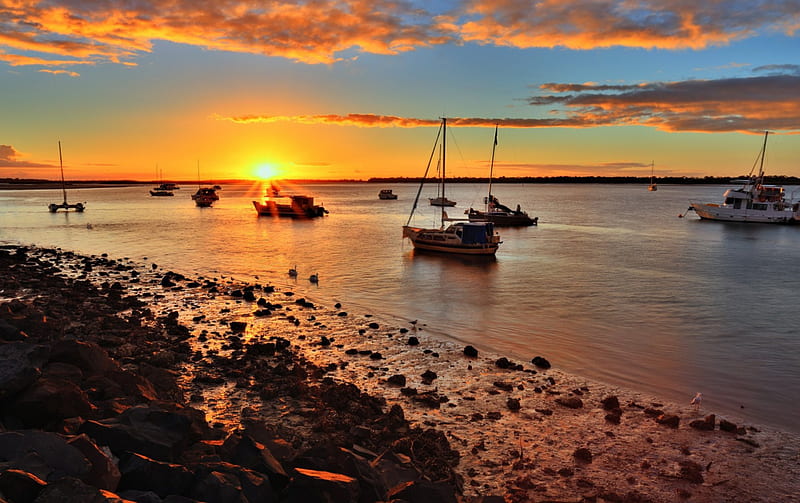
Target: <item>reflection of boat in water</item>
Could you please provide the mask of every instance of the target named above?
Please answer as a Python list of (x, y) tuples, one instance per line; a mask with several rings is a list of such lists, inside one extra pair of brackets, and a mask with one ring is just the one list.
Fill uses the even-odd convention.
[(381, 189), (378, 195), (379, 199), (384, 200), (394, 200), (398, 199), (398, 195), (394, 194), (392, 189)]
[(323, 216), (329, 212), (323, 206), (314, 204), (314, 198), (303, 195), (291, 195), (289, 196), (269, 197), (264, 202), (253, 201), (254, 206), (259, 215), (268, 216), (299, 218), (303, 219), (308, 218), (314, 218)]
[(763, 147), (759, 156), (760, 160), (758, 176), (751, 175), (755, 169), (755, 164), (748, 179), (734, 181), (743, 184), (739, 187), (726, 190), (724, 194), (724, 202), (720, 204), (714, 203), (702, 203), (690, 202), (691, 206), (688, 210), (694, 210), (701, 219), (736, 222), (771, 223), (800, 223), (800, 203), (786, 200), (783, 186), (763, 185), (764, 173), (763, 168), (768, 132), (765, 132)]
[(527, 213), (521, 210), (519, 203), (514, 211), (502, 204), (492, 193), (493, 168), (495, 153), (495, 149), (497, 145), (497, 125), (496, 127), (491, 157), (488, 196), (485, 198), (486, 210), (482, 211), (471, 208), (464, 212), (467, 214), (470, 221), (488, 221), (493, 223), (497, 226), (529, 226), (538, 224), (538, 217), (533, 218), (529, 217)]
[(210, 207), (215, 201), (219, 200), (219, 196), (216, 193), (216, 189), (209, 187), (199, 187), (197, 191), (191, 196), (195, 202), (196, 206), (201, 207)]
[(64, 176), (62, 154), (60, 140), (58, 143), (61, 179), (63, 196), (63, 202), (60, 204), (52, 203), (47, 207), (51, 213), (55, 213), (59, 209), (64, 209), (68, 211), (73, 208), (77, 212), (82, 212), (86, 209), (84, 203), (80, 203), (70, 204), (67, 202), (66, 187)]
[[(500, 243), (500, 238), (494, 231), (494, 224), (490, 222), (480, 222), (458, 221), (449, 218), (442, 207), (441, 214), (441, 226), (437, 228), (427, 228), (413, 227), (409, 225), (417, 205), (422, 186), (421, 185), (407, 223), (403, 228), (403, 236), (411, 241), (415, 249), (453, 254), (482, 255), (495, 255)], [(443, 118), (436, 141), (437, 145), (441, 135), (441, 161), (442, 173), (445, 173), (446, 145), (446, 118)], [(440, 180), (443, 192), (446, 177), (442, 176)], [(445, 222), (454, 222), (445, 228)], [(431, 163), (429, 159), (426, 175)]]

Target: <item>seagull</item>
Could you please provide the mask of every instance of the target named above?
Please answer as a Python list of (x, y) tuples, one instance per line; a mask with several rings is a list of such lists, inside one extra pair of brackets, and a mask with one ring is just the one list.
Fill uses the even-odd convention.
[(698, 392), (697, 392), (690, 402), (691, 405), (696, 405), (698, 408), (701, 404), (702, 400), (702, 393)]
[(291, 277), (297, 277), (298, 273), (295, 265), (294, 267), (289, 269), (288, 271), (288, 275)]
[(318, 283), (318, 274), (314, 273), (316, 274), (312, 274), (309, 278), (309, 281), (312, 283)]

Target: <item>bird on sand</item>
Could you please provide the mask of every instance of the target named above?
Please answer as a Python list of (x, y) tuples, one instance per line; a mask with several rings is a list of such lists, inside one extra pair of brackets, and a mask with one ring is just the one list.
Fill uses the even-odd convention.
[(313, 274), (309, 277), (309, 281), (312, 283), (318, 283), (319, 278), (317, 273), (314, 274)]
[(697, 392), (690, 402), (691, 405), (694, 405), (698, 407), (701, 405), (702, 399), (702, 393), (698, 392)]
[(295, 266), (289, 269), (288, 271), (288, 275), (291, 277), (297, 277), (298, 273), (295, 264)]

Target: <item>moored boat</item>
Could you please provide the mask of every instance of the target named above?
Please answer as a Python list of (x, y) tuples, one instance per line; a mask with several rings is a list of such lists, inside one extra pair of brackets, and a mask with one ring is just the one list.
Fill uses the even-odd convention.
[(58, 143), (60, 167), (61, 178), (63, 198), (63, 202), (59, 204), (54, 203), (48, 204), (48, 210), (52, 213), (56, 213), (60, 209), (64, 209), (68, 211), (73, 208), (77, 212), (83, 212), (85, 209), (85, 203), (77, 203), (71, 204), (67, 202), (66, 185), (64, 176), (62, 154), (60, 140)]
[(288, 195), (290, 196), (272, 197), (266, 199), (262, 202), (256, 201), (252, 201), (255, 208), (259, 216), (267, 216), (284, 217), (304, 219), (321, 217), (329, 213), (323, 206), (314, 204), (314, 198), (309, 196), (301, 195)]
[(193, 199), (197, 207), (209, 207), (215, 202), (220, 199), (213, 187), (199, 187), (197, 191), (190, 197)]
[(174, 196), (174, 193), (171, 191), (160, 186), (154, 188), (150, 190), (150, 195), (156, 197)]
[(753, 169), (747, 179), (733, 181), (742, 185), (726, 190), (724, 194), (722, 203), (703, 203), (691, 201), (689, 210), (694, 210), (701, 219), (734, 222), (792, 224), (800, 223), (800, 203), (787, 200), (782, 186), (764, 184), (764, 159), (769, 131), (764, 134), (764, 141), (760, 154), (759, 171), (757, 175), (752, 175)]
[[(452, 254), (481, 255), (495, 255), (501, 243), (500, 236), (495, 233), (493, 223), (484, 221), (479, 222), (461, 221), (449, 218), (442, 207), (441, 214), (441, 224), (439, 228), (431, 228), (415, 227), (409, 225), (414, 214), (422, 187), (420, 187), (407, 223), (402, 228), (404, 238), (408, 238), (411, 242), (415, 249)], [(446, 127), (447, 119), (443, 118), (436, 141), (437, 145), (441, 136), (441, 158), (442, 176), (440, 180), (441, 190), (444, 195), (446, 155)], [(445, 228), (445, 222), (455, 222), (449, 224)]]
[(488, 221), (493, 223), (497, 226), (529, 226), (538, 224), (538, 217), (531, 218), (526, 212), (522, 211), (519, 203), (514, 211), (503, 204), (492, 193), (493, 168), (495, 155), (495, 150), (498, 143), (498, 128), (496, 126), (491, 158), (488, 195), (484, 200), (486, 207), (484, 211), (476, 210), (470, 207), (465, 213), (470, 221)]
[(394, 200), (398, 199), (398, 195), (394, 194), (392, 189), (381, 189), (378, 195), (379, 199), (384, 200)]

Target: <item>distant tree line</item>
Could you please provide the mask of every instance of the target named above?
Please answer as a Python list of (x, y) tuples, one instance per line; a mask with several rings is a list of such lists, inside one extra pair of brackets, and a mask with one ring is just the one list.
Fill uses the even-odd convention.
[[(647, 184), (651, 181), (649, 177), (620, 176), (552, 176), (550, 177), (501, 177), (492, 179), (492, 183), (520, 184), (524, 183), (537, 184)], [(749, 178), (746, 174), (738, 177), (716, 177), (712, 176), (700, 177), (658, 177), (654, 180), (660, 184), (730, 184), (732, 180)], [(776, 175), (778, 176), (764, 176), (764, 184), (785, 185), (800, 185), (800, 178), (793, 176)], [(371, 178), (366, 181), (370, 183), (419, 183), (422, 178), (390, 177), (383, 178)], [(488, 177), (482, 178), (455, 177), (446, 179), (448, 183), (488, 183)]]

